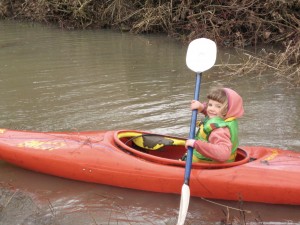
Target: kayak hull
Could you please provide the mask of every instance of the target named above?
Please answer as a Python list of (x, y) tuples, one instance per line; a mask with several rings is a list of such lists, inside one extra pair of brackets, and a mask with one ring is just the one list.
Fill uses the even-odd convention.
[[(185, 162), (178, 160), (185, 152), (184, 139), (169, 137), (173, 140), (178, 141), (178, 145), (163, 146), (163, 148), (158, 150), (141, 149), (133, 144), (132, 136), (143, 135), (153, 135), (146, 132), (136, 131), (113, 131), (69, 132), (43, 132), (17, 131), (2, 129), (0, 133), (0, 159), (15, 165), (29, 170), (75, 180), (155, 192), (180, 194), (185, 170)], [(209, 163), (193, 163), (189, 183), (192, 196), (216, 199), (260, 202), (276, 204), (283, 204), (300, 205), (300, 153), (292, 151), (263, 147), (247, 146), (239, 149), (239, 153), (236, 162), (215, 164)]]

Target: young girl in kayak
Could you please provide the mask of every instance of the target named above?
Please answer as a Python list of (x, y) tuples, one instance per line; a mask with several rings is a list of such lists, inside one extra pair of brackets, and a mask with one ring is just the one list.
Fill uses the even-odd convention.
[(200, 126), (195, 139), (187, 139), (185, 146), (187, 149), (189, 146), (194, 148), (193, 155), (193, 162), (229, 162), (234, 161), (239, 141), (238, 140), (238, 129), (237, 118), (240, 118), (244, 113), (242, 97), (232, 89), (226, 88), (213, 88), (207, 96), (209, 102), (204, 103), (194, 100), (191, 103), (191, 109), (197, 109), (198, 113), (202, 113), (206, 116)]

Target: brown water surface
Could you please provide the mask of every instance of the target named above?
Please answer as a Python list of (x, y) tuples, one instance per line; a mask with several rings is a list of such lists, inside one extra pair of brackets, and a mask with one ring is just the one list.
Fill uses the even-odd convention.
[[(136, 129), (188, 137), (190, 118), (189, 102), (193, 98), (194, 84), (194, 73), (188, 70), (185, 64), (186, 46), (167, 37), (159, 35), (143, 35), (137, 36), (105, 30), (91, 31), (66, 31), (34, 24), (0, 21), (0, 128), (46, 131)], [(59, 224), (63, 225), (86, 224), (175, 224), (178, 213), (180, 196), (145, 192), (73, 181), (36, 173), (18, 168), (0, 160), (1, 198), (0, 224), (8, 225), (15, 224)], [(261, 145), (300, 151), (299, 135), (300, 131), (300, 90), (288, 90), (281, 84), (270, 87), (265, 84), (273, 82), (272, 78), (255, 79), (248, 77), (229, 79), (215, 68), (204, 73), (201, 88), (201, 100), (205, 100), (205, 92), (216, 82), (220, 82), (238, 91), (244, 99), (245, 115), (240, 121), (240, 136), (242, 145)], [(245, 214), (245, 220), (251, 224), (261, 220), (265, 224), (300, 224), (300, 206), (287, 206), (250, 203), (243, 203), (242, 208), (252, 212)], [(188, 224), (219, 224), (224, 217), (225, 207), (192, 197), (187, 220)], [(237, 202), (217, 201), (218, 203), (238, 208), (242, 207)], [(239, 211), (230, 209), (229, 213), (231, 217), (236, 216), (242, 220)], [(219, 50), (217, 63), (228, 53)]]

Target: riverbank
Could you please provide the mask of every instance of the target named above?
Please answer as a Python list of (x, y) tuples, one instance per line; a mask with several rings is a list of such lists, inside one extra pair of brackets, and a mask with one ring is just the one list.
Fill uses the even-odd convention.
[[(163, 0), (157, 1), (150, 0), (134, 1), (115, 0), (105, 1), (83, 0), (79, 1), (69, 0), (63, 1), (55, 0), (49, 1), (27, 0), (3, 0), (0, 4), (0, 18), (32, 21), (47, 24), (54, 24), (63, 29), (117, 29), (123, 32), (126, 31), (138, 34), (143, 33), (164, 33), (185, 43), (195, 38), (206, 37), (216, 41), (220, 47), (237, 49), (236, 55), (241, 63), (223, 62), (220, 68), (229, 75), (245, 76), (256, 71), (259, 77), (264, 73), (273, 74), (277, 81), (285, 81), (289, 87), (300, 87), (300, 71), (299, 67), (300, 53), (300, 20), (299, 16), (300, 2), (296, 0), (282, 1), (265, 0), (261, 1), (252, 0), (238, 1), (233, 0), (213, 2), (209, 0), (200, 1), (178, 1), (174, 0), (170, 1)], [(249, 53), (246, 49), (252, 49)]]

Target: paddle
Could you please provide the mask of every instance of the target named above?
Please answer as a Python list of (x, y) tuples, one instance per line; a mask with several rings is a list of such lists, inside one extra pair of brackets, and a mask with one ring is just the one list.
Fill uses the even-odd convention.
[[(189, 69), (196, 72), (196, 82), (195, 86), (194, 99), (197, 100), (199, 99), (201, 81), (202, 73), (203, 72), (209, 69), (214, 65), (216, 58), (216, 54), (217, 50), (215, 42), (205, 38), (200, 38), (194, 40), (189, 44), (186, 57), (186, 63)], [(177, 225), (183, 225), (187, 214), (190, 197), (190, 192), (189, 183), (192, 163), (193, 149), (192, 147), (188, 147), (185, 169), (184, 182), (182, 187), (179, 214)], [(189, 139), (194, 139), (195, 137), (196, 126), (197, 116), (197, 110), (193, 110), (192, 115), (190, 128)]]

